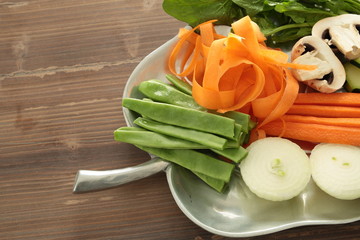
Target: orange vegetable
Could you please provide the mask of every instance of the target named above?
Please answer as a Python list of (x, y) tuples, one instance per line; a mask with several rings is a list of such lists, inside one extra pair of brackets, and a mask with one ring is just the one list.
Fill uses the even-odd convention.
[(285, 115), (280, 118), (286, 122), (310, 123), (326, 125), (333, 126), (354, 127), (360, 128), (360, 118), (343, 118), (341, 117), (337, 118), (317, 117), (312, 116), (292, 115)]
[[(179, 40), (172, 52), (169, 59), (169, 69), (173, 74), (191, 81), (193, 85), (193, 97), (201, 106), (220, 112), (225, 112), (234, 110), (245, 111), (252, 114), (261, 122), (260, 126), (280, 117), (288, 111), (293, 103), (298, 92), (298, 83), (287, 69), (289, 67), (305, 69), (314, 69), (314, 66), (292, 64), (287, 62), (288, 56), (284, 52), (266, 47), (264, 42), (266, 39), (256, 24), (247, 16), (232, 24), (232, 32), (227, 37), (217, 34), (211, 21), (201, 24), (191, 30), (179, 30)], [(176, 68), (178, 60), (181, 68)], [(198, 28), (200, 35), (194, 33)]]
[(339, 126), (334, 126), (319, 124), (308, 123), (292, 122), (273, 121), (265, 125), (261, 128), (265, 131), (268, 136), (280, 136), (281, 133), (283, 137), (298, 140), (320, 143), (320, 142), (327, 143), (347, 144), (351, 145), (360, 146), (360, 128), (345, 127)]
[[(267, 113), (269, 114), (257, 125), (257, 128), (259, 128), (265, 124), (272, 121), (277, 119), (284, 115), (291, 107), (298, 93), (299, 86), (297, 80), (287, 71), (289, 70), (283, 70), (287, 73), (285, 79), (284, 79), (286, 83), (284, 88), (280, 90), (282, 93), (280, 99), (276, 102), (276, 106), (273, 108), (271, 108), (271, 111)], [(264, 99), (265, 101), (265, 106), (260, 107), (259, 112), (259, 113), (268, 111), (266, 102), (267, 103), (271, 103), (270, 99), (268, 99), (275, 94), (271, 95), (270, 95)], [(256, 116), (255, 112), (254, 110), (254, 115)], [(252, 105), (256, 104), (256, 102)]]
[(326, 105), (335, 106), (339, 105), (344, 106), (360, 106), (360, 94), (358, 93), (352, 93), (348, 92), (340, 93), (330, 93), (326, 94), (322, 93), (318, 93), (314, 92), (315, 93), (299, 93), (295, 101), (295, 104), (309, 104)]
[(231, 49), (233, 44), (242, 44), (238, 42), (240, 38), (232, 34), (226, 39), (220, 39), (213, 42), (210, 48), (203, 77), (199, 79), (193, 77), (193, 98), (201, 105), (209, 109), (215, 109), (220, 112), (224, 112), (241, 108), (247, 103), (257, 98), (260, 94), (262, 92), (265, 81), (265, 77), (261, 68), (253, 62), (246, 58), (240, 57), (233, 51), (227, 51), (226, 45)]
[(333, 117), (338, 118), (336, 117), (355, 118), (360, 118), (360, 107), (337, 106), (313, 105), (309, 104), (310, 105), (304, 105), (296, 104), (292, 106), (291, 106), (287, 114), (303, 115), (307, 116), (328, 117)]
[[(217, 20), (211, 20), (206, 22), (205, 22), (188, 31), (183, 29), (179, 30), (179, 41), (175, 45), (169, 57), (168, 66), (170, 71), (176, 75), (180, 77), (185, 77), (192, 73), (198, 60), (201, 56), (202, 46), (200, 45), (202, 41), (199, 37), (194, 35), (195, 31), (201, 27), (201, 26), (211, 24)], [(176, 66), (178, 60), (181, 60), (180, 72), (177, 71)], [(186, 54), (181, 55), (182, 50)], [(189, 64), (186, 66), (187, 62)]]

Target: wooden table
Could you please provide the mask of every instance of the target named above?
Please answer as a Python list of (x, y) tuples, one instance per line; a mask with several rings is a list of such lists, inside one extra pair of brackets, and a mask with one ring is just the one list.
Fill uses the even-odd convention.
[[(178, 208), (170, 193), (164, 173), (159, 174), (109, 190), (83, 194), (72, 194), (74, 176), (79, 169), (94, 169), (98, 170), (121, 168), (139, 164), (148, 159), (148, 155), (131, 145), (119, 143), (113, 140), (113, 130), (125, 124), (121, 108), (121, 98), (125, 83), (136, 65), (148, 54), (177, 33), (178, 28), (185, 25), (162, 12), (161, 0), (70, 0), (54, 1), (50, 0), (8, 1), (0, 0), (0, 235), (0, 239), (12, 240), (41, 239), (185, 239), (201, 240), (206, 239), (228, 239), (207, 232), (190, 221)], [(346, 225), (300, 227), (273, 234), (246, 239), (360, 239), (360, 221)]]

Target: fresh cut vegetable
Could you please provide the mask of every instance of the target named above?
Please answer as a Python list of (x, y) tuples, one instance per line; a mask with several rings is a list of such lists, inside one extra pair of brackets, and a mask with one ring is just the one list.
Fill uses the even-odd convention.
[(188, 24), (193, 27), (199, 24), (212, 19), (219, 19), (218, 24), (226, 25), (230, 25), (239, 18), (248, 15), (259, 25), (261, 30), (268, 39), (268, 43), (289, 43), (311, 33), (312, 26), (318, 21), (326, 17), (335, 16), (340, 14), (349, 13), (360, 14), (360, 3), (356, 0), (333, 0), (329, 1), (317, 0), (309, 0), (305, 1), (295, 0), (273, 1), (224, 0), (207, 0), (203, 1), (183, 0), (163, 0), (163, 7), (164, 11), (175, 18)]
[(223, 192), (225, 188), (227, 183), (224, 181), (214, 178), (208, 176), (204, 174), (192, 171), (194, 174), (207, 184), (214, 189), (219, 192)]
[(349, 200), (360, 198), (360, 147), (347, 145), (322, 143), (317, 145), (312, 151), (310, 157), (312, 173), (312, 177), (316, 184), (326, 193), (338, 199)]
[(141, 145), (141, 146), (162, 148), (177, 149), (205, 149), (206, 146), (193, 142), (165, 135), (135, 127), (123, 127), (114, 131), (114, 139), (117, 141), (124, 142), (136, 145)]
[(317, 117), (313, 116), (295, 115), (285, 115), (281, 118), (285, 123), (290, 122), (295, 122), (312, 124), (316, 124), (334, 126), (351, 127), (360, 128), (360, 118), (348, 118), (338, 117), (334, 118), (330, 117)]
[(166, 74), (166, 79), (171, 83), (180, 91), (181, 91), (186, 94), (191, 95), (192, 95), (192, 90), (191, 85), (184, 81), (171, 74)]
[(141, 146), (137, 146), (141, 149), (147, 152), (155, 155), (159, 157), (177, 164), (190, 170), (199, 173), (204, 174), (210, 177), (221, 180), (225, 182), (229, 182), (234, 169), (235, 165), (228, 163), (224, 161), (219, 161), (219, 160), (202, 153), (193, 150), (185, 149), (169, 149), (153, 148)]
[(305, 36), (297, 41), (292, 48), (291, 55), (291, 60), (293, 63), (302, 64), (311, 63), (318, 67), (314, 70), (293, 69), (293, 75), (297, 80), (322, 93), (331, 93), (337, 91), (344, 85), (346, 78), (345, 71), (343, 65), (328, 44), (319, 37), (311, 36)]
[(309, 182), (311, 175), (310, 161), (305, 152), (297, 145), (289, 140), (269, 137), (254, 142), (247, 148), (248, 154), (239, 165), (242, 177), (244, 181), (251, 191), (259, 197), (269, 200), (278, 201), (288, 200), (300, 194)]
[(188, 169), (215, 190), (220, 192), (224, 190), (228, 183), (234, 168), (247, 154), (247, 150), (241, 146), (246, 140), (249, 130), (253, 128), (255, 124), (250, 119), (250, 115), (238, 112), (230, 112), (226, 114), (214, 114), (195, 107), (196, 104), (190, 95), (188, 95), (177, 89), (184, 87), (175, 76), (170, 77), (175, 84), (171, 84), (152, 79), (142, 82), (137, 89), (141, 94), (136, 96), (147, 97), (142, 99), (128, 98), (123, 98), (123, 107), (135, 112), (140, 116), (134, 120), (135, 127), (122, 127), (114, 131), (114, 139), (118, 141), (132, 144), (143, 150)]
[(360, 116), (360, 107), (342, 106), (319, 105), (305, 104), (307, 105), (297, 104), (293, 104), (287, 112), (287, 114), (307, 115), (308, 116), (329, 117), (340, 117), (359, 118)]
[(294, 122), (287, 122), (279, 120), (278, 121), (274, 121), (264, 125), (261, 129), (265, 131), (268, 136), (278, 136), (286, 138), (311, 142), (320, 143), (328, 143), (347, 144), (356, 146), (360, 146), (360, 127), (348, 127), (329, 125), (312, 123)]
[[(345, 92), (333, 93), (326, 94), (315, 92), (311, 92), (313, 93), (298, 93), (298, 94), (295, 100), (294, 104), (301, 104), (318, 105), (339, 106), (355, 106), (360, 107), (360, 94), (356, 93)], [(359, 77), (360, 75), (356, 76)]]
[(178, 90), (174, 87), (170, 85), (155, 79), (151, 79), (140, 83), (139, 87), (139, 91), (143, 93), (146, 96), (155, 101), (157, 101), (176, 105), (191, 108), (198, 110), (207, 110), (202, 107), (196, 103), (192, 97)]
[(236, 111), (229, 111), (227, 112), (222, 114), (223, 116), (228, 117), (235, 120), (236, 123), (241, 125), (244, 132), (247, 133), (253, 128), (254, 128), (256, 124), (250, 119), (250, 116), (251, 115)]
[(190, 129), (172, 125), (162, 123), (149, 119), (142, 118), (138, 118), (133, 122), (137, 125), (141, 127), (149, 130), (155, 132), (163, 134), (177, 138), (195, 142), (203, 146), (207, 146), (208, 148), (212, 148), (220, 150), (224, 149), (227, 142), (227, 139), (220, 137), (216, 135), (201, 131)]
[[(252, 192), (259, 197), (273, 201), (288, 200), (300, 194), (309, 182), (311, 175), (310, 161), (304, 150), (290, 140), (355, 147), (338, 152), (344, 152), (345, 160), (341, 160), (342, 167), (355, 166), (352, 159), (353, 150), (360, 148), (360, 97), (357, 93), (299, 93), (299, 83), (294, 76), (294, 72), (303, 73), (302, 77), (315, 70), (323, 75), (312, 78), (320, 86), (326, 85), (329, 92), (333, 92), (343, 86), (344, 80), (329, 90), (331, 84), (338, 79), (337, 71), (333, 71), (333, 66), (326, 61), (326, 54), (319, 58), (320, 65), (306, 59), (314, 59), (315, 54), (322, 54), (311, 50), (315, 46), (304, 42), (299, 49), (299, 58), (307, 60), (289, 63), (287, 53), (269, 47), (264, 43), (268, 40), (261, 30), (263, 26), (258, 24), (248, 16), (231, 23), (231, 31), (224, 35), (217, 32), (214, 25), (234, 16), (243, 15), (233, 11), (234, 15), (229, 15), (219, 20), (209, 19), (193, 26), (179, 29), (178, 39), (170, 53), (167, 64), (171, 74), (165, 75), (171, 84), (154, 79), (142, 82), (137, 88), (139, 93), (137, 98), (123, 98), (122, 106), (140, 115), (134, 122), (137, 127), (118, 128), (114, 133), (115, 140), (132, 144), (145, 151), (189, 170), (214, 189), (221, 192), (229, 182), (235, 166), (239, 166), (243, 180)], [(296, 26), (286, 25), (290, 29), (314, 24), (307, 22), (311, 18), (303, 12), (310, 11), (322, 17), (337, 15), (329, 10), (309, 8), (296, 1), (273, 2), (276, 11), (298, 21), (303, 16), (305, 21)], [(322, 182), (323, 175), (319, 174), (319, 187), (331, 195), (341, 199), (354, 199), (353, 195), (339, 193)], [(255, 12), (260, 1), (250, 4), (243, 1), (233, 0), (224, 5), (222, 11), (234, 4), (246, 6), (246, 11)], [(186, 7), (205, 4), (207, 9), (213, 8), (205, 2), (198, 3), (193, 2)], [(333, 52), (321, 39), (317, 39), (328, 49), (332, 57)], [(164, 0), (164, 7), (168, 8), (172, 1)], [(340, 155), (333, 155), (332, 161), (340, 160)], [(264, 8), (260, 12), (273, 10)], [(222, 1), (215, 2), (208, 0), (215, 5)], [(242, 147), (249, 142), (249, 148)], [(267, 5), (269, 1), (264, 1), (263, 6)], [(322, 0), (320, 5), (327, 6)]]
[(211, 150), (219, 155), (224, 157), (234, 162), (234, 163), (238, 163), (242, 161), (246, 156), (248, 152), (247, 151), (246, 149), (241, 146), (237, 146), (239, 147), (231, 148), (227, 148), (222, 150), (212, 149)]
[[(344, 64), (344, 66), (346, 74), (346, 81), (345, 88), (350, 92), (356, 92), (358, 96), (359, 95), (360, 89), (360, 70), (359, 65), (352, 64), (351, 62), (348, 62)], [(360, 59), (358, 60), (359, 62), (360, 60)]]
[(202, 131), (217, 134), (234, 140), (235, 121), (232, 119), (220, 116), (213, 114), (192, 109), (163, 103), (153, 102), (130, 98), (125, 98), (122, 102), (124, 107), (139, 113), (152, 119), (160, 122)]
[(348, 117), (359, 118), (360, 116), (360, 107), (335, 106), (314, 105), (308, 104), (304, 105), (298, 104), (294, 104), (294, 105), (290, 107), (289, 111), (287, 111), (287, 114), (294, 114), (311, 116), (324, 117)]
[[(258, 127), (282, 116), (292, 105), (297, 95), (299, 87), (297, 82), (287, 68), (314, 69), (314, 66), (288, 63), (288, 55), (284, 52), (266, 47), (264, 42), (265, 38), (257, 26), (247, 15), (232, 24), (232, 32), (227, 37), (218, 34), (215, 30), (212, 21), (205, 22), (191, 29), (181, 29), (179, 33), (179, 40), (174, 47), (169, 58), (168, 65), (171, 72), (176, 76), (192, 81), (192, 94), (197, 103), (203, 107), (223, 113), (234, 110), (252, 114), (258, 119), (259, 123)], [(198, 29), (201, 34), (195, 34)]]
[(294, 140), (308, 141), (315, 143), (323, 143), (346, 144), (360, 146), (360, 96), (358, 93), (340, 92), (324, 94), (324, 93), (313, 92), (311, 93), (299, 93), (296, 98), (294, 103), (287, 112), (287, 113), (280, 118), (259, 128), (264, 131), (266, 136), (277, 136), (290, 138)]
[(335, 53), (343, 59), (350, 60), (356, 59), (360, 57), (360, 37), (359, 32), (357, 28), (360, 23), (360, 15), (356, 14), (342, 14), (338, 16), (329, 17), (322, 19), (314, 24), (312, 31), (312, 35), (321, 39), (328, 44)]

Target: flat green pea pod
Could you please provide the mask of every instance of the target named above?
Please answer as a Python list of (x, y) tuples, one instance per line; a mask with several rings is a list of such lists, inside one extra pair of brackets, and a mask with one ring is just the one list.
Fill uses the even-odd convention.
[(177, 164), (194, 172), (202, 174), (225, 182), (229, 182), (233, 171), (236, 165), (225, 162), (209, 156), (194, 150), (182, 149), (165, 149), (146, 147), (137, 145), (137, 147), (149, 153), (157, 156), (163, 159)]
[(123, 127), (114, 131), (114, 138), (116, 141), (130, 143), (130, 144), (139, 145), (150, 147), (160, 148), (179, 149), (205, 149), (206, 147), (200, 144), (181, 139), (146, 130), (141, 128), (135, 127)]
[(235, 121), (229, 118), (210, 113), (164, 103), (153, 102), (145, 101), (137, 99), (129, 98), (124, 98), (122, 102), (123, 107), (127, 108), (140, 114), (141, 115), (146, 116), (156, 121), (164, 123), (183, 127), (220, 135), (230, 139), (235, 139)]
[(225, 181), (224, 181), (207, 176), (207, 175), (195, 172), (193, 172), (194, 174), (204, 181), (204, 182), (217, 191), (220, 192), (224, 191), (226, 185)]
[(223, 116), (228, 117), (235, 120), (236, 123), (242, 125), (242, 131), (245, 131), (243, 132), (248, 133), (250, 129), (251, 131), (250, 120), (250, 115), (243, 113), (235, 111), (231, 111), (221, 114)]
[(169, 74), (166, 75), (167, 80), (173, 84), (177, 89), (188, 95), (192, 96), (192, 89), (191, 85), (185, 82), (173, 75)]
[(186, 107), (203, 111), (206, 111), (206, 109), (197, 104), (194, 99), (190, 96), (178, 90), (172, 86), (158, 80), (151, 79), (140, 83), (139, 88), (141, 92), (152, 100), (176, 105)]
[(247, 151), (246, 149), (240, 146), (237, 148), (230, 148), (222, 150), (211, 149), (211, 151), (212, 151), (231, 160), (236, 163), (238, 163), (246, 157), (248, 152)]
[(227, 143), (227, 139), (218, 136), (213, 134), (196, 130), (181, 127), (167, 124), (158, 122), (153, 120), (139, 117), (133, 122), (137, 125), (148, 130), (163, 134), (182, 139), (198, 143), (209, 148), (214, 148), (220, 150), (224, 149), (225, 144)]

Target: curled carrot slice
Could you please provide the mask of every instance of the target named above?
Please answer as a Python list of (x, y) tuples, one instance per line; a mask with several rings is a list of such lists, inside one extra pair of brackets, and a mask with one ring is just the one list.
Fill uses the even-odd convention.
[(181, 30), (179, 36), (179, 40), (175, 45), (169, 57), (168, 63), (168, 67), (171, 72), (176, 75), (182, 77), (184, 77), (192, 73), (195, 67), (195, 63), (197, 62), (197, 57), (199, 57), (199, 53), (200, 44), (196, 44), (197, 41), (198, 43), (197, 36), (195, 43), (195, 47), (193, 47), (194, 52), (190, 58), (188, 54), (185, 55), (185, 61), (188, 61), (190, 59), (191, 62), (182, 72), (178, 73), (176, 69), (176, 63), (179, 57), (180, 59), (181, 57), (181, 52), (183, 49), (186, 43), (193, 42), (194, 44), (194, 32), (202, 26), (204, 25), (211, 24), (217, 20), (211, 20), (206, 22), (205, 22), (188, 31)]
[[(169, 59), (169, 69), (173, 74), (191, 81), (193, 86), (192, 93), (195, 100), (202, 106), (222, 113), (235, 110), (250, 113), (259, 121), (256, 130), (260, 133), (257, 137), (264, 137), (264, 131), (260, 128), (268, 123), (281, 118), (292, 106), (297, 96), (299, 88), (298, 83), (292, 75), (288, 68), (293, 68), (311, 70), (317, 68), (314, 66), (289, 63), (287, 54), (279, 50), (267, 47), (265, 43), (266, 39), (260, 30), (257, 24), (251, 21), (250, 17), (246, 16), (232, 24), (233, 33), (223, 36), (217, 33), (213, 25), (214, 21), (208, 21), (190, 30), (180, 30), (179, 39), (172, 52)], [(181, 62), (179, 72), (175, 68), (177, 61)], [(185, 49), (185, 53), (181, 54), (181, 49)], [(196, 30), (200, 30), (200, 34), (196, 34)]]

